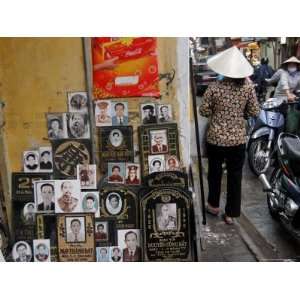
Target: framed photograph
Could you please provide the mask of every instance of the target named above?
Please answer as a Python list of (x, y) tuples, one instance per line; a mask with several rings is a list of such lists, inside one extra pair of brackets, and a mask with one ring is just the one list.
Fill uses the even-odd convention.
[(26, 224), (34, 225), (35, 223), (35, 213), (36, 209), (35, 204), (34, 202), (29, 202), (25, 204), (23, 210), (23, 218)]
[(148, 155), (158, 155), (162, 154), (166, 155), (175, 156), (180, 160), (179, 146), (178, 137), (178, 129), (176, 123), (165, 123), (167, 124), (147, 125), (143, 125), (139, 127), (139, 135), (140, 155), (140, 159), (142, 176), (147, 176), (150, 169)]
[(82, 216), (69, 216), (71, 217), (66, 216), (65, 218), (66, 226), (66, 242), (69, 243), (84, 243), (86, 242), (85, 225), (85, 218)]
[(81, 197), (80, 184), (79, 180), (55, 180), (55, 213), (67, 213), (82, 212)]
[(96, 101), (95, 102), (95, 117), (96, 125), (97, 127), (106, 126), (110, 126), (112, 125), (111, 108), (111, 101), (107, 100), (98, 100)]
[(151, 145), (151, 154), (165, 154), (169, 152), (168, 141), (167, 134), (167, 130), (165, 129), (161, 129), (163, 130), (152, 130), (150, 131)]
[(34, 198), (34, 192), (33, 183), (34, 181), (51, 179), (50, 178), (50, 174), (42, 173), (32, 173), (34, 174), (19, 172), (14, 172), (16, 173), (12, 173), (12, 195), (13, 201), (18, 201), (23, 202), (27, 200), (30, 201)]
[(96, 256), (97, 262), (109, 262), (109, 247), (96, 247)]
[(128, 103), (124, 101), (112, 101), (111, 103), (111, 107), (112, 125), (115, 126), (124, 126), (128, 125)]
[(139, 228), (139, 201), (136, 193), (131, 189), (126, 188), (126, 186), (119, 186), (107, 185), (100, 190), (100, 211), (101, 221), (104, 217), (108, 220), (114, 220), (115, 222), (116, 229), (124, 229)]
[(39, 152), (37, 151), (24, 151), (23, 154), (23, 158), (24, 172), (32, 173), (33, 172), (39, 172)]
[(156, 172), (161, 172), (165, 171), (165, 156), (163, 155), (149, 155), (148, 159), (149, 169), (149, 174)]
[(158, 104), (157, 107), (158, 122), (161, 123), (166, 123), (171, 122), (173, 121), (172, 106), (169, 104)]
[(57, 139), (63, 139), (67, 137), (66, 132), (64, 125), (65, 125), (63, 118), (63, 114), (61, 113), (49, 113), (47, 114), (46, 115), (47, 119), (48, 137), (48, 138), (52, 140)]
[(141, 183), (140, 165), (138, 164), (131, 163), (127, 163), (126, 166), (126, 173), (125, 184), (130, 185), (140, 185)]
[(34, 184), (34, 196), (35, 202), (36, 212), (42, 212), (47, 213), (52, 212), (52, 214), (55, 210), (55, 181), (51, 180), (42, 180), (40, 181), (35, 181)]
[(12, 257), (15, 262), (30, 262), (32, 259), (32, 250), (30, 245), (25, 241), (19, 241), (15, 243), (12, 250)]
[(142, 250), (140, 240), (140, 230), (138, 229), (130, 229), (128, 230), (118, 230), (118, 246), (122, 249), (122, 253), (123, 261), (126, 262), (138, 262), (142, 261)]
[(68, 110), (69, 112), (73, 112), (88, 113), (88, 97), (87, 92), (83, 91), (81, 92), (69, 92), (67, 93), (68, 105)]
[(57, 214), (57, 224), (58, 246), (58, 255), (59, 261), (64, 262), (90, 262), (96, 260), (95, 246), (94, 233), (94, 215), (92, 214), (82, 213), (84, 214)]
[(93, 165), (77, 165), (77, 179), (81, 180), (80, 181), (81, 189), (96, 189), (97, 187), (97, 175), (96, 171), (97, 169), (95, 164)]
[(86, 139), (82, 140), (71, 140), (69, 139), (67, 140), (52, 141), (53, 154), (54, 168), (54, 178), (63, 179), (61, 178), (75, 179), (77, 176), (77, 165), (87, 165), (92, 164), (92, 150), (91, 141)]
[(141, 123), (144, 124), (153, 124), (157, 123), (156, 106), (154, 103), (145, 103), (140, 105), (141, 115)]
[(82, 211), (86, 213), (92, 213), (96, 216), (94, 217), (100, 217), (99, 200), (99, 192), (97, 191), (92, 191), (88, 192), (81, 192), (81, 197)]
[(42, 213), (37, 213), (36, 216), (36, 238), (39, 239), (46, 240), (50, 240), (50, 243), (51, 261), (58, 261), (58, 257), (57, 238), (57, 223), (56, 214), (54, 213), (46, 213), (48, 214)]
[(177, 230), (177, 224), (176, 203), (162, 203), (164, 204), (158, 203), (160, 204), (156, 204), (156, 222), (158, 230), (162, 231), (171, 230)]
[(95, 219), (95, 237), (96, 245), (99, 246), (110, 246), (117, 245), (117, 239), (116, 232), (117, 232), (115, 224), (115, 220), (109, 218), (101, 217)]
[(116, 162), (112, 163), (108, 163), (108, 183), (120, 184), (124, 184), (125, 172), (125, 163), (119, 163)]
[(63, 115), (65, 124), (65, 128), (67, 128), (67, 138), (80, 139), (89, 139), (90, 137), (90, 129), (89, 125), (88, 114), (84, 113), (74, 112), (70, 113), (64, 113)]
[(38, 240), (33, 240), (33, 244), (34, 262), (49, 262), (51, 261), (50, 244), (50, 240), (48, 239), (36, 239)]
[(53, 172), (53, 160), (52, 151), (52, 147), (40, 147), (39, 150), (39, 166), (40, 172), (44, 172), (51, 173)]
[(122, 262), (122, 250), (121, 248), (117, 246), (114, 246), (109, 248), (110, 252), (109, 253), (109, 261), (112, 262)]
[(102, 172), (107, 172), (107, 162), (125, 162), (134, 160), (133, 135), (133, 130), (132, 126), (120, 126), (116, 127), (112, 126), (113, 127), (99, 127), (99, 143), (101, 168)]
[(166, 156), (165, 161), (166, 167), (166, 171), (180, 171), (180, 163), (177, 157), (175, 156)]

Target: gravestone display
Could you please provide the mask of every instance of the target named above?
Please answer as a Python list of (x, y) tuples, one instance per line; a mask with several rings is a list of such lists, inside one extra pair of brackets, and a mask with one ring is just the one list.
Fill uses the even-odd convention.
[(108, 185), (100, 189), (100, 197), (101, 207), (100, 216), (115, 220), (116, 224), (116, 229), (130, 229), (139, 228), (139, 216), (138, 199), (136, 194), (131, 190), (123, 186), (108, 186)]
[(141, 204), (140, 208), (141, 220), (144, 231), (143, 245), (144, 249), (144, 261), (192, 261), (191, 250), (191, 231), (190, 227), (191, 205), (192, 202), (190, 194), (180, 189), (165, 187), (152, 189), (141, 196)]

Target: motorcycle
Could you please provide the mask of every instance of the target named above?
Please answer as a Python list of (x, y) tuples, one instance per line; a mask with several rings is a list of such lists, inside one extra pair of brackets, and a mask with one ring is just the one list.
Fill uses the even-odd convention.
[(283, 226), (298, 240), (300, 241), (300, 138), (296, 135), (283, 132), (279, 134), (275, 152), (277, 153), (276, 158), (276, 165), (271, 176), (269, 181), (264, 173), (259, 175), (259, 178), (263, 185), (264, 190), (267, 194), (267, 200), (269, 211), (272, 217), (280, 221)]
[(285, 98), (270, 98), (264, 102), (261, 106), (261, 110), (259, 115), (255, 121), (251, 120), (248, 124), (250, 125), (249, 134), (249, 139), (247, 145), (248, 158), (249, 166), (252, 172), (258, 176), (261, 174), (266, 172), (270, 165), (274, 153), (273, 149), (277, 139), (278, 135), (283, 131), (285, 123), (284, 113), (285, 105)]

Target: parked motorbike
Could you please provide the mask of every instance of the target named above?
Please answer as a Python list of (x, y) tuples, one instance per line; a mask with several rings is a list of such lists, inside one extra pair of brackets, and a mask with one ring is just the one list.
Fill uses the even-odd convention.
[(261, 106), (261, 110), (259, 115), (255, 121), (251, 120), (250, 125), (249, 134), (250, 138), (249, 138), (247, 146), (248, 156), (248, 160), (250, 168), (254, 174), (259, 175), (266, 172), (270, 165), (272, 157), (274, 153), (273, 149), (277, 139), (278, 135), (283, 131), (285, 122), (284, 114), (283, 113), (286, 101), (285, 102), (285, 98), (270, 98), (264, 102)]
[(276, 164), (269, 181), (264, 173), (258, 176), (261, 182), (262, 182), (265, 192), (267, 192), (267, 201), (270, 213), (272, 217), (280, 221), (283, 226), (298, 240), (300, 241), (300, 138), (296, 135), (283, 132), (279, 134), (276, 147)]

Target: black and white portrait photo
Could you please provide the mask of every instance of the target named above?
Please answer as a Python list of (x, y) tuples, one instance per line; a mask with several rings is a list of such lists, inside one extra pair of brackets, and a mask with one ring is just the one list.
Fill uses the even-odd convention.
[(67, 137), (65, 131), (63, 119), (63, 114), (61, 113), (58, 113), (54, 114), (47, 114), (48, 138), (51, 139), (62, 139)]
[(50, 240), (48, 239), (36, 239), (38, 240), (33, 240), (33, 250), (34, 262), (49, 262), (51, 261), (50, 248)]
[(150, 131), (151, 147), (151, 153), (154, 154), (161, 154), (168, 153), (169, 147), (168, 148), (167, 130), (165, 129), (161, 130), (152, 130)]
[(27, 203), (26, 203), (23, 209), (23, 217), (26, 224), (34, 225), (35, 223), (35, 203), (33, 202), (29, 202)]
[(40, 172), (45, 172), (49, 173), (53, 172), (53, 164), (52, 151), (52, 147), (40, 147), (39, 150), (39, 166)]
[(169, 104), (159, 104), (161, 105), (157, 105), (158, 122), (161, 123), (166, 123), (171, 122), (173, 121), (172, 110), (172, 106)]
[(99, 204), (99, 193), (97, 192), (81, 192), (82, 204), (82, 211), (86, 213), (91, 213), (95, 214), (95, 217), (100, 217)]
[(32, 258), (32, 251), (30, 246), (27, 242), (23, 241), (18, 241), (18, 242), (14, 244), (12, 252), (12, 257), (15, 262), (30, 262)]
[(111, 108), (112, 124), (113, 126), (117, 126), (128, 125), (128, 103), (119, 101), (118, 102), (114, 101), (112, 102), (111, 103)]
[(107, 212), (111, 215), (117, 215), (121, 212), (123, 204), (122, 198), (121, 197), (118, 193), (114, 192), (110, 192), (112, 193), (109, 193), (106, 199), (105, 204)]
[(156, 111), (155, 104), (153, 103), (144, 103), (146, 104), (141, 104), (141, 116), (142, 124), (150, 124), (157, 123)]
[(123, 133), (118, 129), (114, 129), (110, 132), (109, 137), (110, 144), (114, 147), (117, 148), (121, 146), (123, 142)]
[(39, 212), (54, 212), (55, 208), (55, 192), (54, 181), (48, 180), (42, 180), (38, 181), (34, 181), (34, 192), (36, 211)]
[(74, 243), (81, 242), (85, 242), (86, 239), (85, 234), (85, 218), (83, 217), (65, 217), (66, 227), (67, 231), (66, 238), (66, 242)]
[(97, 262), (109, 262), (109, 247), (96, 247), (96, 254)]
[(97, 182), (96, 165), (92, 165), (88, 164), (86, 165), (77, 165), (77, 177), (80, 181), (81, 189), (96, 189)]
[(67, 130), (68, 138), (73, 138), (77, 139), (90, 138), (90, 132), (89, 128), (88, 115), (83, 113), (66, 113), (65, 115), (64, 113), (64, 118)]
[(24, 171), (24, 172), (28, 173), (33, 172), (39, 172), (39, 152), (37, 151), (24, 151), (23, 153)]
[(149, 169), (149, 173), (160, 172), (166, 171), (165, 170), (165, 159), (164, 155), (149, 155), (148, 158)]
[(114, 246), (109, 248), (110, 250), (109, 261), (112, 262), (122, 262), (122, 249), (120, 247)]
[(88, 99), (87, 92), (69, 92), (67, 93), (68, 103), (68, 111), (71, 112), (75, 112), (88, 113)]
[(160, 204), (156, 204), (156, 222), (158, 230), (162, 231), (169, 230), (176, 230), (177, 228), (177, 218), (176, 203), (158, 203)]

